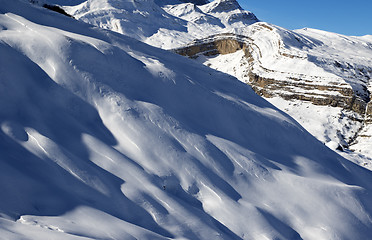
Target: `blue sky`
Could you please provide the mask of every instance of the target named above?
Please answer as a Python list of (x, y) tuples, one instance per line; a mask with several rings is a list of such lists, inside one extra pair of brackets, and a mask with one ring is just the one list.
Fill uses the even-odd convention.
[(372, 35), (372, 0), (321, 0), (301, 1), (287, 0), (283, 1), (275, 0), (237, 0), (243, 8), (252, 12), (261, 20), (289, 29), (296, 29), (306, 27), (314, 28), (348, 35), (354, 35), (358, 36), (365, 35)]

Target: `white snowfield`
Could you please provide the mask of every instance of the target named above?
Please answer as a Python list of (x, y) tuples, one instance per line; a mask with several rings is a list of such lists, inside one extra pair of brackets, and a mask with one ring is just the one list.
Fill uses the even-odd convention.
[[(75, 18), (97, 26), (115, 31), (147, 43), (154, 46), (166, 49), (172, 49), (187, 44), (193, 40), (220, 33), (230, 32), (240, 34), (246, 26), (258, 21), (255, 15), (249, 11), (243, 10), (235, 0), (217, 0), (207, 4), (199, 6), (189, 3), (181, 3), (176, 0), (171, 1), (157, 0), (90, 0), (84, 1), (80, 0), (81, 4), (73, 6), (67, 6), (63, 8)], [(55, 4), (56, 0), (47, 0)], [(173, 3), (166, 5), (163, 3)]]
[(97, 28), (20, 0), (13, 0), (0, 3), (0, 239), (12, 240), (27, 239), (222, 239), (369, 239), (372, 231), (372, 172), (344, 159), (317, 140), (289, 116), (255, 94), (249, 86), (228, 75), (213, 70), (188, 59), (115, 33)]
[[(320, 88), (332, 86), (353, 89), (358, 96), (364, 99), (370, 99), (369, 94), (372, 90), (370, 80), (372, 76), (372, 36), (356, 37), (348, 36), (312, 29), (304, 29), (292, 31), (267, 23), (259, 22), (253, 13), (242, 9), (235, 0), (216, 0), (204, 5), (195, 5), (191, 3), (182, 3), (176, 0), (94, 0), (80, 0), (74, 3), (66, 3), (64, 9), (75, 18), (100, 27), (112, 30), (137, 39), (151, 45), (165, 49), (175, 49), (186, 45), (197, 39), (201, 39), (221, 33), (231, 33), (248, 37), (252, 40), (248, 43), (253, 49), (253, 61), (249, 62), (242, 51), (236, 53), (205, 58), (204, 56), (199, 57), (198, 61), (210, 67), (234, 76), (243, 82), (249, 82), (249, 70), (261, 77), (291, 83), (295, 85), (300, 81)], [(288, 113), (317, 138), (331, 148), (335, 149), (341, 145), (354, 151), (344, 155), (353, 161), (372, 170), (372, 127), (361, 122), (366, 117), (340, 108), (319, 106), (303, 101), (285, 101), (275, 98), (267, 98), (275, 106)], [(307, 96), (316, 96), (320, 94), (337, 97), (342, 94), (337, 91), (304, 90), (298, 87), (292, 87), (290, 91)], [(60, 0), (47, 0), (52, 3), (63, 4)], [(283, 95), (284, 91), (278, 90), (274, 94)]]

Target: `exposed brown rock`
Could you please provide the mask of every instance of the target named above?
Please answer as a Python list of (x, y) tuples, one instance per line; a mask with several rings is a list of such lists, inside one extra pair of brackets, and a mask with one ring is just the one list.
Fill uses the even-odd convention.
[(244, 41), (240, 41), (232, 35), (226, 35), (225, 39), (218, 39), (209, 41), (205, 40), (206, 42), (202, 41), (198, 42), (198, 41), (186, 47), (173, 50), (175, 52), (180, 55), (187, 56), (193, 58), (201, 54), (208, 56), (211, 56), (221, 54), (228, 54), (233, 53), (239, 50), (246, 49), (248, 45)]
[[(350, 88), (341, 87), (337, 86), (332, 86), (308, 84), (302, 82), (298, 82), (280, 81), (273, 79), (269, 79), (261, 77), (254, 73), (250, 71), (249, 76), (250, 81), (249, 83), (258, 94), (267, 97), (279, 96), (287, 100), (295, 99), (305, 101), (309, 101), (316, 105), (326, 105), (334, 107), (339, 107), (350, 110), (360, 114), (364, 114), (366, 109), (366, 103), (361, 99), (355, 95), (353, 90)], [(312, 92), (312, 90), (316, 90), (336, 92), (340, 93), (340, 95), (330, 95), (326, 93), (322, 94)], [(307, 90), (306, 94), (301, 93), (297, 93), (291, 89), (294, 87), (298, 87), (304, 90)], [(276, 92), (276, 90), (280, 90), (280, 93)]]
[(368, 123), (372, 123), (372, 101), (370, 101), (367, 105), (366, 110), (366, 114), (365, 121)]

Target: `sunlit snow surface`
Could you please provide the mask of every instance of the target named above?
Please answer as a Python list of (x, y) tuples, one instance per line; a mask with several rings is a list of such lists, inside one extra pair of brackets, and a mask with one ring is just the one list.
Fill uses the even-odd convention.
[(248, 86), (229, 76), (202, 66), (185, 58), (141, 43), (136, 40), (96, 28), (19, 0), (1, 2), (0, 8), (0, 239), (368, 239), (372, 230), (371, 172), (344, 159), (324, 146), (287, 115), (256, 95)]
[[(333, 89), (328, 91), (316, 89), (310, 91), (295, 85), (299, 83), (323, 87), (333, 86), (352, 89), (359, 96), (367, 101), (372, 88), (370, 81), (372, 77), (372, 41), (371, 36), (358, 37), (348, 36), (308, 28), (292, 31), (270, 24), (261, 22), (250, 12), (242, 9), (235, 0), (214, 0), (207, 4), (199, 6), (189, 3), (181, 3), (176, 0), (89, 0), (85, 1), (79, 0), (72, 6), (67, 6), (63, 8), (78, 19), (100, 27), (109, 29), (137, 39), (153, 46), (170, 49), (186, 46), (195, 39), (200, 39), (222, 33), (231, 33), (244, 36), (251, 40), (247, 44), (252, 50), (252, 59), (247, 59), (242, 51), (227, 55), (214, 56), (207, 59), (199, 56), (198, 61), (220, 71), (231, 74), (244, 82), (249, 82), (250, 71), (264, 78), (285, 81), (294, 85), (286, 88), (297, 94), (302, 94), (307, 97), (320, 95), (341, 96), (341, 93)], [(305, 102), (277, 101), (273, 99), (268, 99), (275, 106), (288, 113), (317, 138), (333, 149), (342, 146), (354, 151), (345, 155), (349, 159), (372, 170), (372, 132), (371, 127), (362, 125), (363, 116), (338, 108), (318, 106)], [(49, 2), (63, 4), (58, 0), (47, 0)], [(305, 119), (303, 115), (311, 115), (309, 119)], [(313, 110), (313, 115), (309, 114), (309, 110)], [(277, 90), (276, 94), (284, 93)], [(353, 121), (356, 117), (360, 121)], [(64, 5), (73, 5), (68, 2)]]
[[(230, 32), (238, 34), (245, 31), (244, 28), (258, 20), (254, 14), (248, 11), (241, 9), (238, 3), (234, 0), (217, 0), (201, 6), (197, 6), (191, 3), (176, 4), (180, 1), (148, 0), (88, 0), (74, 6), (66, 6), (63, 8), (77, 19), (100, 27), (112, 30), (137, 39), (147, 43), (151, 45), (165, 49), (171, 49), (185, 45), (193, 40), (220, 33)], [(47, 0), (54, 3), (57, 0)], [(173, 3), (168, 5), (163, 3)]]

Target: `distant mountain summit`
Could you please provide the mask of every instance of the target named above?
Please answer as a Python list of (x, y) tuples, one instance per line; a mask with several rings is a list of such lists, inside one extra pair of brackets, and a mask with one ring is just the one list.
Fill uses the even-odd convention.
[(208, 12), (227, 12), (239, 9), (240, 10), (242, 10), (241, 6), (239, 4), (236, 0), (216, 0), (207, 5), (204, 9)]
[(218, 0), (210, 3), (207, 1), (197, 1), (198, 4), (203, 2), (208, 4), (200, 5), (194, 4), (194, 1), (186, 1), (182, 3), (177, 0), (167, 0), (163, 1), (159, 0), (129, 0), (125, 1), (119, 0), (88, 0), (76, 6), (65, 7), (66, 11), (78, 19), (97, 26), (115, 31), (142, 41), (154, 46), (166, 49), (171, 49), (185, 45), (195, 40), (219, 33), (230, 32), (239, 34), (245, 27), (258, 21), (255, 15), (249, 11), (243, 10), (237, 2), (233, 0)]

